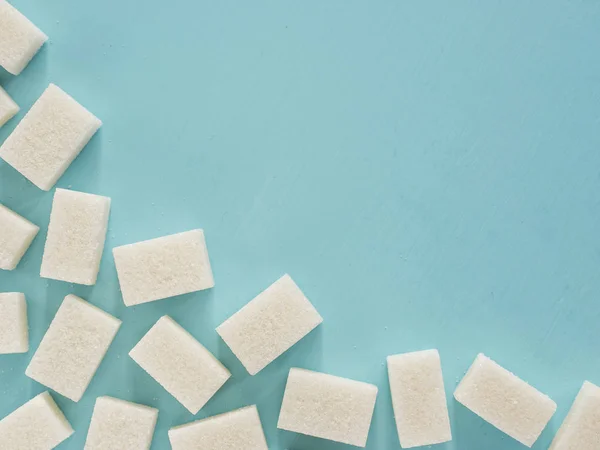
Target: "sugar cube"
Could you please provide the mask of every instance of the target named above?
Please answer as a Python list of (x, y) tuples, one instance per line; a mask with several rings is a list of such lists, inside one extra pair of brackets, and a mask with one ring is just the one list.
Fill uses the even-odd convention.
[(268, 450), (266, 441), (256, 406), (252, 405), (244, 408), (172, 428), (168, 432), (170, 442), (173, 450)]
[(0, 64), (5, 70), (14, 75), (18, 75), (27, 65), (40, 48), (46, 41), (49, 38), (22, 14), (5, 0), (0, 0)]
[(69, 423), (48, 392), (44, 392), (33, 398), (11, 413), (0, 421), (0, 450), (51, 450), (72, 435), (74, 431)]
[(0, 269), (5, 270), (14, 270), (39, 231), (39, 227), (35, 225), (6, 207), (0, 203)]
[(600, 387), (589, 382), (585, 381), (563, 423), (559, 429), (551, 445), (549, 450), (596, 450), (600, 449)]
[(47, 236), (40, 273), (41, 277), (87, 285), (94, 285), (96, 281), (104, 246), (110, 210), (111, 198), (64, 189), (56, 189), (54, 197)]
[(197, 228), (194, 230), (118, 247), (113, 249), (113, 253), (124, 302), (126, 306), (130, 306), (214, 287), (214, 282), (203, 231)]
[(484, 355), (479, 354), (454, 393), (455, 399), (476, 414), (500, 430), (528, 447), (533, 445), (545, 427), (556, 410), (556, 405), (554, 401)]
[(158, 409), (110, 397), (97, 397), (86, 440), (84, 450), (146, 450), (150, 448), (158, 415)]
[(0, 128), (13, 117), (17, 114), (20, 109), (19, 107), (2, 87), (0, 87)]
[(120, 320), (74, 295), (68, 295), (64, 299), (25, 372), (27, 376), (76, 402), (80, 400), (107, 351), (121, 324)]
[(292, 368), (289, 373), (277, 428), (308, 435), (365, 448), (373, 413), (378, 389), (374, 385), (302, 369)]
[(427, 350), (395, 355), (387, 357), (388, 370), (392, 401), (399, 438), (402, 448), (409, 448), (446, 442), (452, 439), (440, 358), (438, 350)]
[(217, 329), (218, 333), (252, 376), (257, 373), (300, 340), (322, 322), (322, 318), (289, 275), (286, 274), (223, 323)]
[(203, 346), (190, 334), (172, 319), (168, 316), (163, 316), (156, 323), (136, 345), (129, 353), (130, 357), (193, 414), (197, 413), (230, 377), (230, 372)]
[(20, 293), (0, 293), (0, 354), (25, 353), (29, 351), (27, 312), (26, 302), (24, 294)]
[(0, 157), (12, 166), (36, 186), (45, 191), (50, 190), (85, 146), (101, 125), (101, 121), (82, 106), (75, 100), (54, 84), (50, 84), (48, 87), (5, 141), (0, 148)]

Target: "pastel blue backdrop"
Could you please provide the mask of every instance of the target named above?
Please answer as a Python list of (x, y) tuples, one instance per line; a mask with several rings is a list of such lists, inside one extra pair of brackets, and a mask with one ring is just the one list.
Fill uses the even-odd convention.
[[(385, 358), (390, 354), (437, 347), (441, 352), (454, 439), (439, 450), (508, 450), (524, 448), (452, 400), (452, 391), (478, 352), (482, 351), (557, 401), (559, 410), (533, 449), (546, 449), (584, 379), (600, 384), (600, 3), (593, 1), (429, 1), (154, 0), (138, 1), (14, 0), (14, 4), (50, 36), (50, 41), (18, 78), (1, 73), (0, 82), (22, 107), (20, 115), (0, 130), (0, 141), (6, 137), (50, 81), (59, 85), (104, 121), (104, 126), (57, 185), (113, 197), (110, 225), (97, 286), (87, 287), (40, 279), (39, 270), (53, 193), (40, 191), (6, 164), (0, 161), (0, 201), (41, 226), (39, 235), (16, 271), (0, 273), (0, 291), (24, 291), (29, 305), (31, 351), (26, 355), (0, 356), (0, 418), (45, 388), (24, 376), (25, 368), (64, 296), (73, 292), (124, 320), (122, 327), (83, 399), (78, 404), (52, 394), (77, 431), (59, 450), (82, 449), (96, 396), (108, 394), (161, 409), (152, 450), (168, 449), (167, 428), (256, 402), (272, 450), (341, 450), (349, 447), (277, 430), (276, 423), (289, 367), (299, 366), (377, 384), (380, 389), (367, 447), (371, 450), (399, 448), (388, 389)], [(214, 332), (215, 327), (286, 271), (290, 273), (325, 318), (324, 325), (258, 375), (251, 378)], [(112, 247), (198, 227), (205, 229), (216, 281), (216, 289), (129, 308), (123, 306), (111, 251)], [(161, 315), (170, 314), (222, 360), (234, 376), (197, 416), (191, 415), (128, 357), (127, 353)]]

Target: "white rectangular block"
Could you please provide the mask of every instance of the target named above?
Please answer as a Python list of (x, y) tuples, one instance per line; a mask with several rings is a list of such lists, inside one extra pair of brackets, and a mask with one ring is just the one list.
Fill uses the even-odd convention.
[(300, 340), (321, 323), (323, 319), (295, 283), (290, 276), (286, 274), (247, 304), (241, 309), (217, 328), (218, 333), (252, 376), (256, 374)]
[(197, 413), (231, 376), (229, 371), (202, 345), (195, 338), (168, 316), (163, 316), (156, 323), (128, 354), (139, 365), (186, 408), (193, 414)]
[(168, 432), (170, 442), (173, 450), (268, 450), (266, 441), (256, 406), (252, 405), (244, 408), (172, 428)]
[(158, 409), (110, 397), (98, 397), (96, 401), (84, 448), (84, 450), (146, 450), (150, 448), (158, 415)]
[(56, 189), (54, 197), (40, 273), (41, 277), (87, 285), (95, 285), (104, 247), (109, 217), (111, 198), (64, 189)]
[(0, 87), (0, 127), (1, 127), (19, 112), (20, 108), (19, 107), (2, 87)]
[(29, 351), (27, 309), (24, 293), (0, 293), (0, 354), (25, 353)]
[(101, 125), (101, 121), (71, 97), (54, 84), (50, 84), (0, 148), (0, 157), (12, 166), (36, 186), (45, 191), (50, 190), (85, 146)]
[(0, 421), (0, 450), (50, 450), (54, 448), (73, 434), (73, 429), (48, 392), (44, 392), (33, 398)]
[(600, 449), (600, 387), (589, 382), (585, 381), (564, 421), (554, 439), (549, 450), (596, 450)]
[(106, 353), (121, 324), (120, 320), (74, 295), (68, 295), (64, 299), (25, 372), (27, 376), (76, 402), (80, 400)]
[(12, 270), (16, 268), (22, 257), (39, 231), (39, 227), (35, 225), (6, 207), (0, 204), (0, 269), (5, 270)]
[(479, 354), (454, 393), (455, 399), (469, 409), (500, 430), (528, 447), (533, 445), (545, 427), (556, 410), (555, 402), (525, 382), (484, 355)]
[(278, 428), (294, 432), (361, 447), (365, 447), (367, 440), (378, 390), (376, 386), (365, 383), (302, 369), (292, 368), (289, 373), (278, 423)]
[(5, 70), (14, 75), (18, 75), (27, 65), (40, 48), (46, 41), (48, 37), (23, 15), (5, 0), (0, 0), (0, 64)]
[(393, 407), (399, 437), (402, 448), (408, 448), (443, 443), (452, 439), (447, 403), (444, 387), (440, 357), (437, 350), (427, 350), (390, 356), (387, 359), (390, 387)]
[(215, 287), (203, 230), (194, 230), (118, 247), (113, 249), (113, 253), (124, 302), (126, 306), (130, 306)]

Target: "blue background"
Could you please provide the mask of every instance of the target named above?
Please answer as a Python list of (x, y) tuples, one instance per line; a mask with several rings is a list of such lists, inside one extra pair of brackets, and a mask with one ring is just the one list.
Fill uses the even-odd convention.
[[(77, 432), (59, 449), (82, 449), (96, 396), (111, 395), (161, 408), (152, 450), (168, 449), (167, 428), (257, 402), (270, 449), (335, 450), (349, 447), (275, 429), (289, 367), (300, 366), (377, 384), (380, 389), (367, 449), (399, 449), (388, 389), (385, 359), (386, 355), (429, 348), (440, 349), (455, 441), (436, 448), (468, 450), (524, 448), (455, 402), (450, 395), (478, 352), (483, 352), (557, 401), (559, 410), (534, 448), (546, 449), (584, 379), (600, 383), (600, 13), (598, 1), (341, 1), (256, 0), (252, 1), (14, 0), (14, 4), (51, 37), (49, 42), (19, 77), (0, 74), (0, 82), (22, 107), (20, 115), (0, 130), (2, 141), (49, 83), (54, 81), (104, 121), (104, 126), (56, 185), (113, 197), (110, 226), (97, 286), (87, 287), (40, 279), (39, 270), (53, 193), (40, 191), (5, 163), (0, 161), (0, 201), (41, 226), (41, 231), (16, 271), (0, 273), (0, 290), (24, 292), (28, 298), (31, 350), (27, 355), (0, 356), (0, 418), (45, 388), (24, 376), (25, 368), (64, 296), (73, 292), (124, 320), (122, 327), (83, 399), (77, 404), (53, 394)], [(325, 324), (258, 375), (250, 378), (213, 329), (285, 272), (289, 272), (322, 314)], [(217, 285), (213, 290), (129, 308), (122, 303), (111, 251), (112, 247), (199, 227), (205, 229)], [(134, 345), (163, 314), (169, 314), (216, 354), (234, 376), (197, 416), (192, 416), (126, 355)]]

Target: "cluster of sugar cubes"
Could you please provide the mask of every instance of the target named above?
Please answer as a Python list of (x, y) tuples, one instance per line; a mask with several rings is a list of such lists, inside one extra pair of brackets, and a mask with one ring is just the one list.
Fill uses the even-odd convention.
[[(101, 121), (56, 85), (51, 83), (0, 147), (0, 157), (42, 190), (50, 190), (100, 127)], [(75, 402), (80, 401), (122, 324), (120, 320), (74, 295), (65, 297), (24, 373), (30, 378)], [(379, 389), (375, 385), (299, 368), (290, 368), (277, 425), (281, 429), (365, 448)], [(322, 317), (287, 273), (215, 329), (251, 376), (257, 374), (323, 322)], [(203, 230), (197, 229), (114, 248), (113, 253), (124, 304), (132, 306), (206, 289), (215, 285)], [(129, 352), (131, 358), (191, 413), (196, 415), (232, 375), (196, 338), (168, 316), (161, 317)], [(56, 188), (40, 271), (41, 277), (93, 286), (98, 277), (110, 212), (110, 197)], [(456, 400), (486, 421), (524, 445), (532, 447), (557, 409), (554, 401), (484, 355), (479, 354), (453, 394)], [(403, 449), (449, 442), (452, 436), (440, 356), (435, 349), (388, 356), (387, 361), (390, 392), (399, 441)], [(168, 436), (173, 450), (269, 450), (257, 408), (253, 405), (169, 429)], [(106, 396), (97, 397), (83, 450), (150, 449), (159, 412), (154, 408)], [(51, 450), (75, 432), (48, 392), (42, 392), (0, 420), (0, 450)], [(585, 381), (549, 450), (600, 450), (600, 387)], [(12, 74), (20, 74), (48, 37), (5, 0), (0, 0), (0, 66)], [(29, 350), (27, 304), (23, 293), (0, 293), (0, 354), (25, 353)], [(0, 203), (0, 270), (15, 270), (40, 228)], [(19, 112), (19, 107), (0, 86), (0, 127)]]

